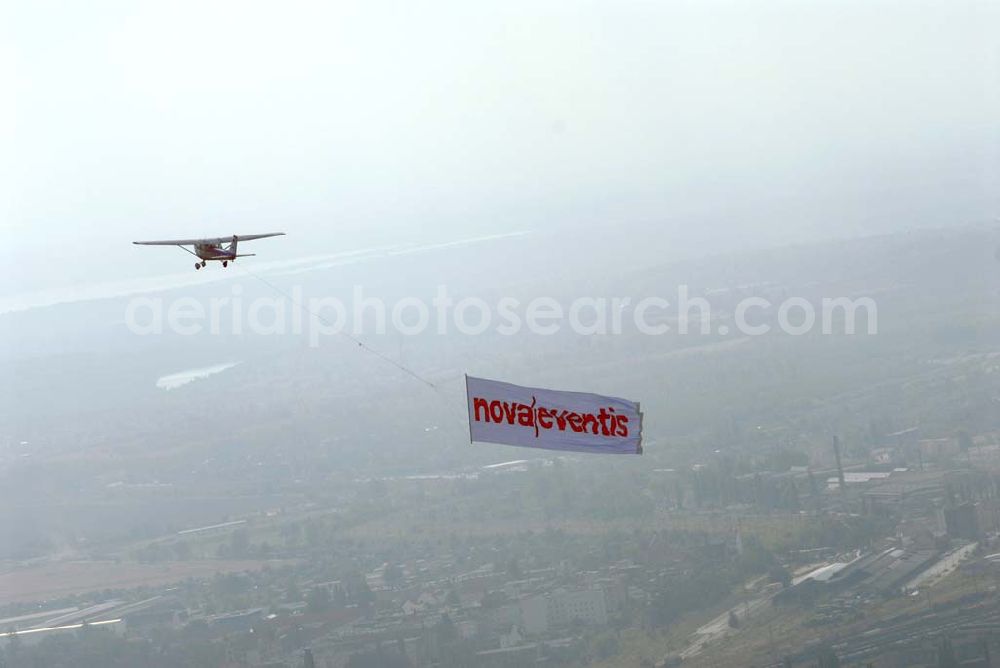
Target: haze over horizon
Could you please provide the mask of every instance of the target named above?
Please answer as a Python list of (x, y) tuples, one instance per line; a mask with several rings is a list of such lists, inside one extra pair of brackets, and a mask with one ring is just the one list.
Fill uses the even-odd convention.
[(893, 2), (800, 6), (790, 3), (507, 3), (502, 5), (355, 3), (99, 3), (62, 7), (56, 22), (47, 3), (22, 3), (0, 9), (0, 84), (13, 95), (0, 116), (0, 213), (7, 241), (0, 250), (0, 295), (174, 273), (187, 265), (180, 254), (131, 247), (131, 240), (285, 231), (290, 237), (258, 249), (274, 261), (396, 243), (435, 243), (519, 230), (596, 239), (594, 255), (613, 237), (635, 239), (635, 258), (649, 262), (654, 253), (706, 253), (996, 219), (998, 207), (1000, 60), (990, 30), (998, 15), (995, 3), (918, 4)]

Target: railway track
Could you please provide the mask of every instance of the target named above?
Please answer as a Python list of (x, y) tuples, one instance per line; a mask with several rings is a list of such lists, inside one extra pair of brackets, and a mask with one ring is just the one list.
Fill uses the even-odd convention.
[[(992, 600), (973, 605), (959, 601), (946, 610), (934, 610), (882, 626), (876, 626), (847, 640), (835, 640), (829, 643), (842, 661), (846, 663), (871, 659), (893, 649), (897, 649), (923, 642), (944, 634), (955, 636), (974, 635), (985, 635), (991, 632), (1000, 632), (1000, 602), (991, 596)], [(790, 656), (794, 664), (816, 659), (817, 647), (814, 646)], [(783, 663), (771, 663), (766, 668), (782, 668)], [(986, 595), (976, 595), (981, 599)]]

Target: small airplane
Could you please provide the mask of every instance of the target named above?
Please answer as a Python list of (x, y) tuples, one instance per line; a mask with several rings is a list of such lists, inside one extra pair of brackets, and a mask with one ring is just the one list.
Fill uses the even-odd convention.
[[(237, 247), (238, 241), (247, 241), (285, 235), (283, 233), (262, 234), (212, 238), (177, 240), (145, 241), (133, 241), (137, 245), (154, 245), (177, 246), (197, 257), (199, 261), (195, 263), (195, 270), (205, 267), (208, 261), (220, 261), (223, 267), (227, 267), (229, 262), (239, 257), (252, 256), (256, 254), (237, 254)], [(193, 246), (194, 251), (186, 247)]]

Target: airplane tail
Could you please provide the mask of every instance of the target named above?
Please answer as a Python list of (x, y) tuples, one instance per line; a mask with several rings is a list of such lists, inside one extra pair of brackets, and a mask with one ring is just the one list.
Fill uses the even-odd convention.
[(241, 254), (237, 253), (238, 241), (238, 237), (235, 235), (233, 235), (232, 240), (227, 250), (231, 255), (231, 259), (234, 260), (238, 257), (245, 257), (254, 256), (257, 255), (253, 253), (245, 254)]

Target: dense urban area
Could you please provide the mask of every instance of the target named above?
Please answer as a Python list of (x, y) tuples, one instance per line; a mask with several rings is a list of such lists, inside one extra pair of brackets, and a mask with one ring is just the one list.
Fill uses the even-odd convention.
[[(835, 652), (843, 665), (986, 665), (998, 619), (1000, 442), (996, 433), (926, 439), (912, 429), (881, 435), (867, 462), (813, 470), (792, 450), (777, 448), (758, 466), (723, 456), (711, 464), (682, 470), (598, 466), (575, 458), (517, 460), (451, 474), (338, 481), (339, 510), (316, 500), (134, 543), (125, 553), (108, 554), (102, 570), (164, 583), (62, 596), (58, 579), (46, 583), (46, 566), (30, 559), (4, 577), (4, 588), (27, 587), (26, 577), (52, 592), (46, 600), (4, 607), (6, 665), (110, 665), (355, 666), (692, 665), (812, 665), (823, 652)], [(214, 562), (228, 573), (185, 577), (185, 567)], [(163, 489), (131, 490), (125, 494), (163, 494)]]

